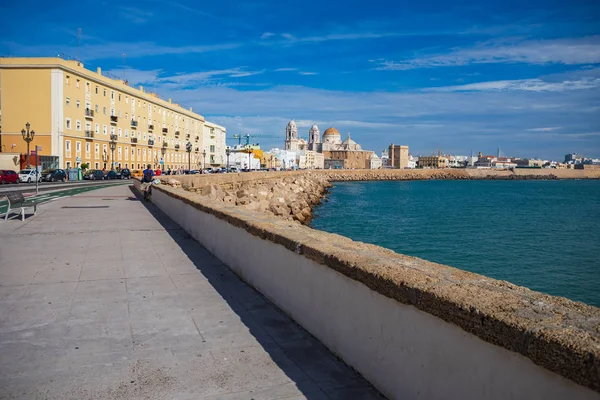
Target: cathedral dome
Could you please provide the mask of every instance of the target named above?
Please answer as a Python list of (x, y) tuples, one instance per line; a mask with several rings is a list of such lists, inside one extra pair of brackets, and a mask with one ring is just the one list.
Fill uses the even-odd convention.
[(341, 137), (340, 133), (339, 132), (336, 128), (331, 127), (327, 129), (326, 129), (323, 135), (323, 137), (332, 136), (336, 136)]
[(297, 127), (297, 126), (294, 120), (290, 120), (289, 124), (288, 122), (288, 127)]

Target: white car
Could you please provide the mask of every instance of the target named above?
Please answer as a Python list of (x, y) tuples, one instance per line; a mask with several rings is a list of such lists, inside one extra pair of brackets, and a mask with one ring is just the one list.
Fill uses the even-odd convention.
[[(35, 182), (36, 176), (36, 170), (34, 169), (26, 169), (19, 171), (18, 175), (19, 177), (19, 181), (22, 182), (26, 182), (28, 183)], [(41, 173), (37, 171), (37, 176), (38, 182), (41, 182), (42, 178)]]

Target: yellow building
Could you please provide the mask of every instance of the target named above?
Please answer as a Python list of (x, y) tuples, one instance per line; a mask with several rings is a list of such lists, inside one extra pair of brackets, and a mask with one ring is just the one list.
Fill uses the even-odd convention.
[(409, 147), (405, 145), (394, 145), (393, 143), (388, 147), (389, 162), (390, 162), (389, 166), (393, 168), (397, 168), (404, 169), (408, 168), (409, 152)]
[[(57, 58), (0, 58), (0, 114), (1, 118), (0, 151), (7, 152), (26, 153), (26, 144), (20, 133), (28, 121), (36, 133), (31, 145), (32, 151), (36, 145), (42, 147), (41, 156), (52, 156), (53, 167), (64, 168), (79, 166), (84, 163), (95, 169), (110, 169), (112, 160), (115, 167), (139, 169), (150, 163), (154, 168), (171, 169), (187, 169), (188, 164), (187, 143), (191, 142), (190, 162), (194, 166), (201, 164), (204, 117), (171, 101), (161, 99), (155, 94), (147, 92), (141, 86), (136, 89), (121, 80), (104, 76), (100, 68), (95, 72), (88, 70), (79, 61)], [(114, 144), (114, 153), (111, 149), (111, 140)]]

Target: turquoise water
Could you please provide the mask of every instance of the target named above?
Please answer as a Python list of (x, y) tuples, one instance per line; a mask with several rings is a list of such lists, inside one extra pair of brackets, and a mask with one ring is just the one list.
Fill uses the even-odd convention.
[(401, 253), (422, 258), (528, 287), (534, 290), (565, 297), (600, 307), (600, 181), (433, 181), (351, 182), (335, 183), (326, 203), (314, 209), (313, 228), (343, 235), (352, 239), (382, 246)]

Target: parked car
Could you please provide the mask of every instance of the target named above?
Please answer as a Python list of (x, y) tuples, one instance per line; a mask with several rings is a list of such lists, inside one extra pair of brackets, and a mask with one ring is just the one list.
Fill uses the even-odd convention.
[(104, 179), (104, 175), (102, 171), (100, 170), (88, 170), (84, 175), (84, 179), (89, 180), (102, 180)]
[(41, 173), (36, 171), (35, 169), (25, 169), (20, 171), (19, 171), (18, 175), (20, 182), (26, 182), (28, 183), (35, 182), (37, 176), (38, 183), (39, 182), (40, 182), (42, 178)]
[(121, 179), (130, 179), (132, 175), (131, 171), (129, 169), (125, 168), (120, 171)]
[(114, 179), (120, 179), (119, 176), (119, 175), (116, 171), (112, 170), (110, 172), (109, 170), (105, 177), (105, 179), (109, 179), (107, 180)]
[(15, 171), (11, 170), (0, 170), (0, 182), (1, 184), (10, 183), (18, 184), (19, 182), (19, 176)]
[(53, 182), (60, 181), (65, 182), (67, 178), (67, 174), (65, 170), (61, 169), (48, 169), (42, 172), (42, 180), (45, 181)]

